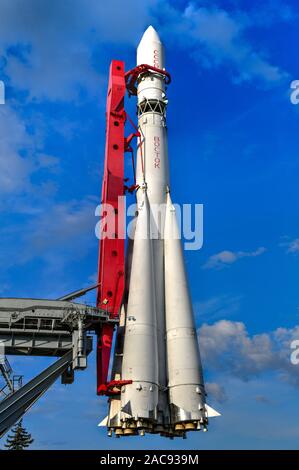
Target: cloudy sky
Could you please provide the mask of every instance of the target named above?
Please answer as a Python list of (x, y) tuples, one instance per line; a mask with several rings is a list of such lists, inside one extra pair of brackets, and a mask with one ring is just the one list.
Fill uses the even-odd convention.
[[(186, 257), (210, 404), (222, 412), (222, 417), (211, 422), (208, 434), (194, 433), (185, 441), (147, 437), (125, 441), (109, 439), (96, 425), (105, 416), (105, 399), (96, 398), (94, 356), (90, 357), (88, 370), (78, 374), (75, 384), (65, 387), (57, 383), (30, 412), (25, 421), (35, 440), (35, 449), (94, 448), (181, 448), (221, 449), (236, 448), (299, 448), (299, 367), (290, 363), (290, 341), (299, 338), (298, 264), (299, 260), (298, 184), (299, 156), (298, 130), (299, 108), (290, 102), (290, 83), (299, 78), (298, 40), (299, 10), (296, 0), (233, 0), (199, 1), (136, 0), (100, 2), (96, 0), (0, 0), (0, 78), (6, 84), (6, 105), (0, 105), (0, 178), (1, 243), (0, 296), (54, 297), (93, 283), (97, 264), (97, 241), (94, 234), (95, 218), (94, 211), (99, 200), (103, 161), (107, 75), (111, 58), (125, 60), (127, 70), (135, 65), (135, 50), (144, 30), (150, 23), (158, 30), (166, 48), (167, 68), (174, 78), (168, 92), (169, 151), (173, 199), (178, 203), (204, 203), (204, 245), (201, 250), (187, 252)], [(46, 364), (47, 360), (29, 359), (13, 360), (15, 371), (29, 378)], [(132, 99), (127, 108), (134, 114)], [(92, 302), (94, 296), (90, 293), (85, 300)]]

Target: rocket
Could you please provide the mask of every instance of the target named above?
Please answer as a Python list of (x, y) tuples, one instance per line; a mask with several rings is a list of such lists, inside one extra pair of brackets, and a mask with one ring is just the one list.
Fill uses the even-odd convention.
[(154, 70), (165, 70), (164, 49), (158, 34), (150, 25), (142, 37), (137, 50), (137, 65), (147, 64), (153, 68), (137, 77), (137, 102), (138, 130), (141, 136), (137, 151), (136, 176), (136, 188), (137, 212), (127, 250), (125, 297), (121, 310), (119, 327), (116, 340), (112, 370), (112, 379), (129, 381), (122, 387), (120, 395), (109, 398), (109, 415), (103, 422), (108, 428), (108, 434), (117, 436), (142, 435), (152, 433), (168, 437), (185, 437), (187, 431), (206, 430), (209, 416), (215, 416), (219, 414), (207, 406), (199, 349), (188, 283), (176, 214), (171, 198), (167, 141), (166, 109), (167, 105), (165, 76)]

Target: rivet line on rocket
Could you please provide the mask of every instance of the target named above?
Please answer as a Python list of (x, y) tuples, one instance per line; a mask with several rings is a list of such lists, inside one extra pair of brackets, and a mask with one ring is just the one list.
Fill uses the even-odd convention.
[[(139, 130), (127, 112), (124, 111), (125, 119), (129, 119), (128, 120), (132, 126), (135, 131), (135, 133), (130, 134), (129, 137), (125, 138), (125, 151), (130, 152), (131, 154), (131, 158), (133, 173), (134, 183), (133, 185), (129, 187), (125, 186), (125, 191), (129, 191), (127, 192), (132, 193), (138, 190), (139, 186), (139, 185), (136, 184), (136, 173), (134, 156), (134, 152), (133, 148), (130, 144), (131, 140), (136, 136), (139, 141), (141, 136), (141, 135)], [(138, 144), (137, 147), (138, 149)]]
[(141, 141), (141, 136), (139, 137), (138, 138), (139, 143), (138, 144), (138, 148), (140, 149), (140, 153), (141, 165), (142, 171), (143, 183), (146, 184), (145, 179), (145, 166), (143, 149), (143, 145), (145, 141), (145, 137), (142, 130), (140, 126), (138, 128), (139, 133), (143, 136), (142, 137), (143, 139)]
[[(196, 328), (192, 327), (180, 327), (181, 330), (186, 330), (191, 331), (195, 333), (196, 333)], [(177, 330), (177, 327), (173, 327), (175, 328), (170, 328), (166, 330), (167, 333), (172, 331)]]
[(151, 385), (155, 385), (157, 386), (159, 390), (165, 391), (170, 387), (164, 387), (159, 384), (159, 383), (148, 381), (143, 379), (139, 380), (137, 379), (133, 379), (135, 380), (130, 381), (131, 383), (129, 384), (140, 383), (150, 383)]
[[(186, 382), (188, 383), (182, 383), (178, 385), (170, 385), (166, 388), (169, 389), (170, 389), (174, 387), (178, 387), (179, 385), (179, 387), (183, 386), (190, 385), (198, 387), (198, 383)], [(197, 393), (202, 394), (202, 392), (200, 391)], [(200, 384), (201, 387), (203, 387), (203, 384)], [(206, 395), (206, 393), (203, 394)]]
[[(134, 133), (136, 134), (131, 134), (132, 136), (137, 137), (138, 140), (137, 149), (140, 149), (140, 154), (142, 171), (143, 179), (143, 183), (145, 183), (144, 159), (143, 155), (142, 146), (145, 140), (145, 137), (142, 130), (140, 126), (137, 127), (127, 112), (124, 112), (125, 116), (125, 119), (129, 119), (128, 120), (136, 132)], [(134, 180), (134, 186), (131, 188), (125, 188), (129, 190), (131, 193), (133, 189), (137, 191), (139, 189), (139, 185), (136, 185), (136, 176), (134, 158), (133, 148), (131, 146), (130, 149), (132, 156), (132, 164)], [(141, 135), (143, 139), (141, 141)]]

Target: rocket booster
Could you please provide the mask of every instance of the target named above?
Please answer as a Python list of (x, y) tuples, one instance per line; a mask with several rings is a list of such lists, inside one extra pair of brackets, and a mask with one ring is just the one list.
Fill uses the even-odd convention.
[[(121, 326), (116, 343), (116, 352), (113, 369), (113, 378), (132, 381), (121, 389), (120, 397), (111, 398), (109, 414), (106, 422), (110, 436), (114, 432), (116, 436), (156, 433), (169, 437), (180, 436), (185, 437), (186, 431), (206, 429), (211, 409), (206, 405), (201, 363), (192, 307), (175, 210), (170, 197), (166, 117), (167, 100), (166, 96), (165, 77), (154, 70), (148, 70), (137, 78), (137, 99), (138, 129), (141, 135), (137, 153), (136, 182), (138, 189), (136, 193), (138, 211), (136, 216), (134, 237), (130, 242), (127, 255), (129, 259), (126, 270), (127, 286), (121, 317)], [(137, 49), (137, 65), (146, 64), (165, 71), (164, 48), (157, 33), (151, 25), (145, 32)]]

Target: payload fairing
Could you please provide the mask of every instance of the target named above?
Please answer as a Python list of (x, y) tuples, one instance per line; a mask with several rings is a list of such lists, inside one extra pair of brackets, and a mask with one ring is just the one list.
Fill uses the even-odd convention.
[(129, 243), (127, 251), (126, 282), (126, 296), (121, 311), (111, 379), (126, 381), (119, 395), (109, 398), (109, 415), (105, 421), (110, 435), (114, 432), (116, 436), (155, 433), (170, 437), (185, 436), (186, 431), (206, 429), (209, 414), (218, 414), (206, 405), (201, 363), (197, 338), (176, 213), (170, 195), (167, 140), (165, 78), (159, 71), (165, 70), (164, 49), (157, 32), (151, 25), (145, 32), (137, 50), (137, 65), (147, 64), (151, 68), (137, 77), (137, 90), (138, 130), (140, 134), (137, 157), (136, 180), (137, 213), (133, 238)]

